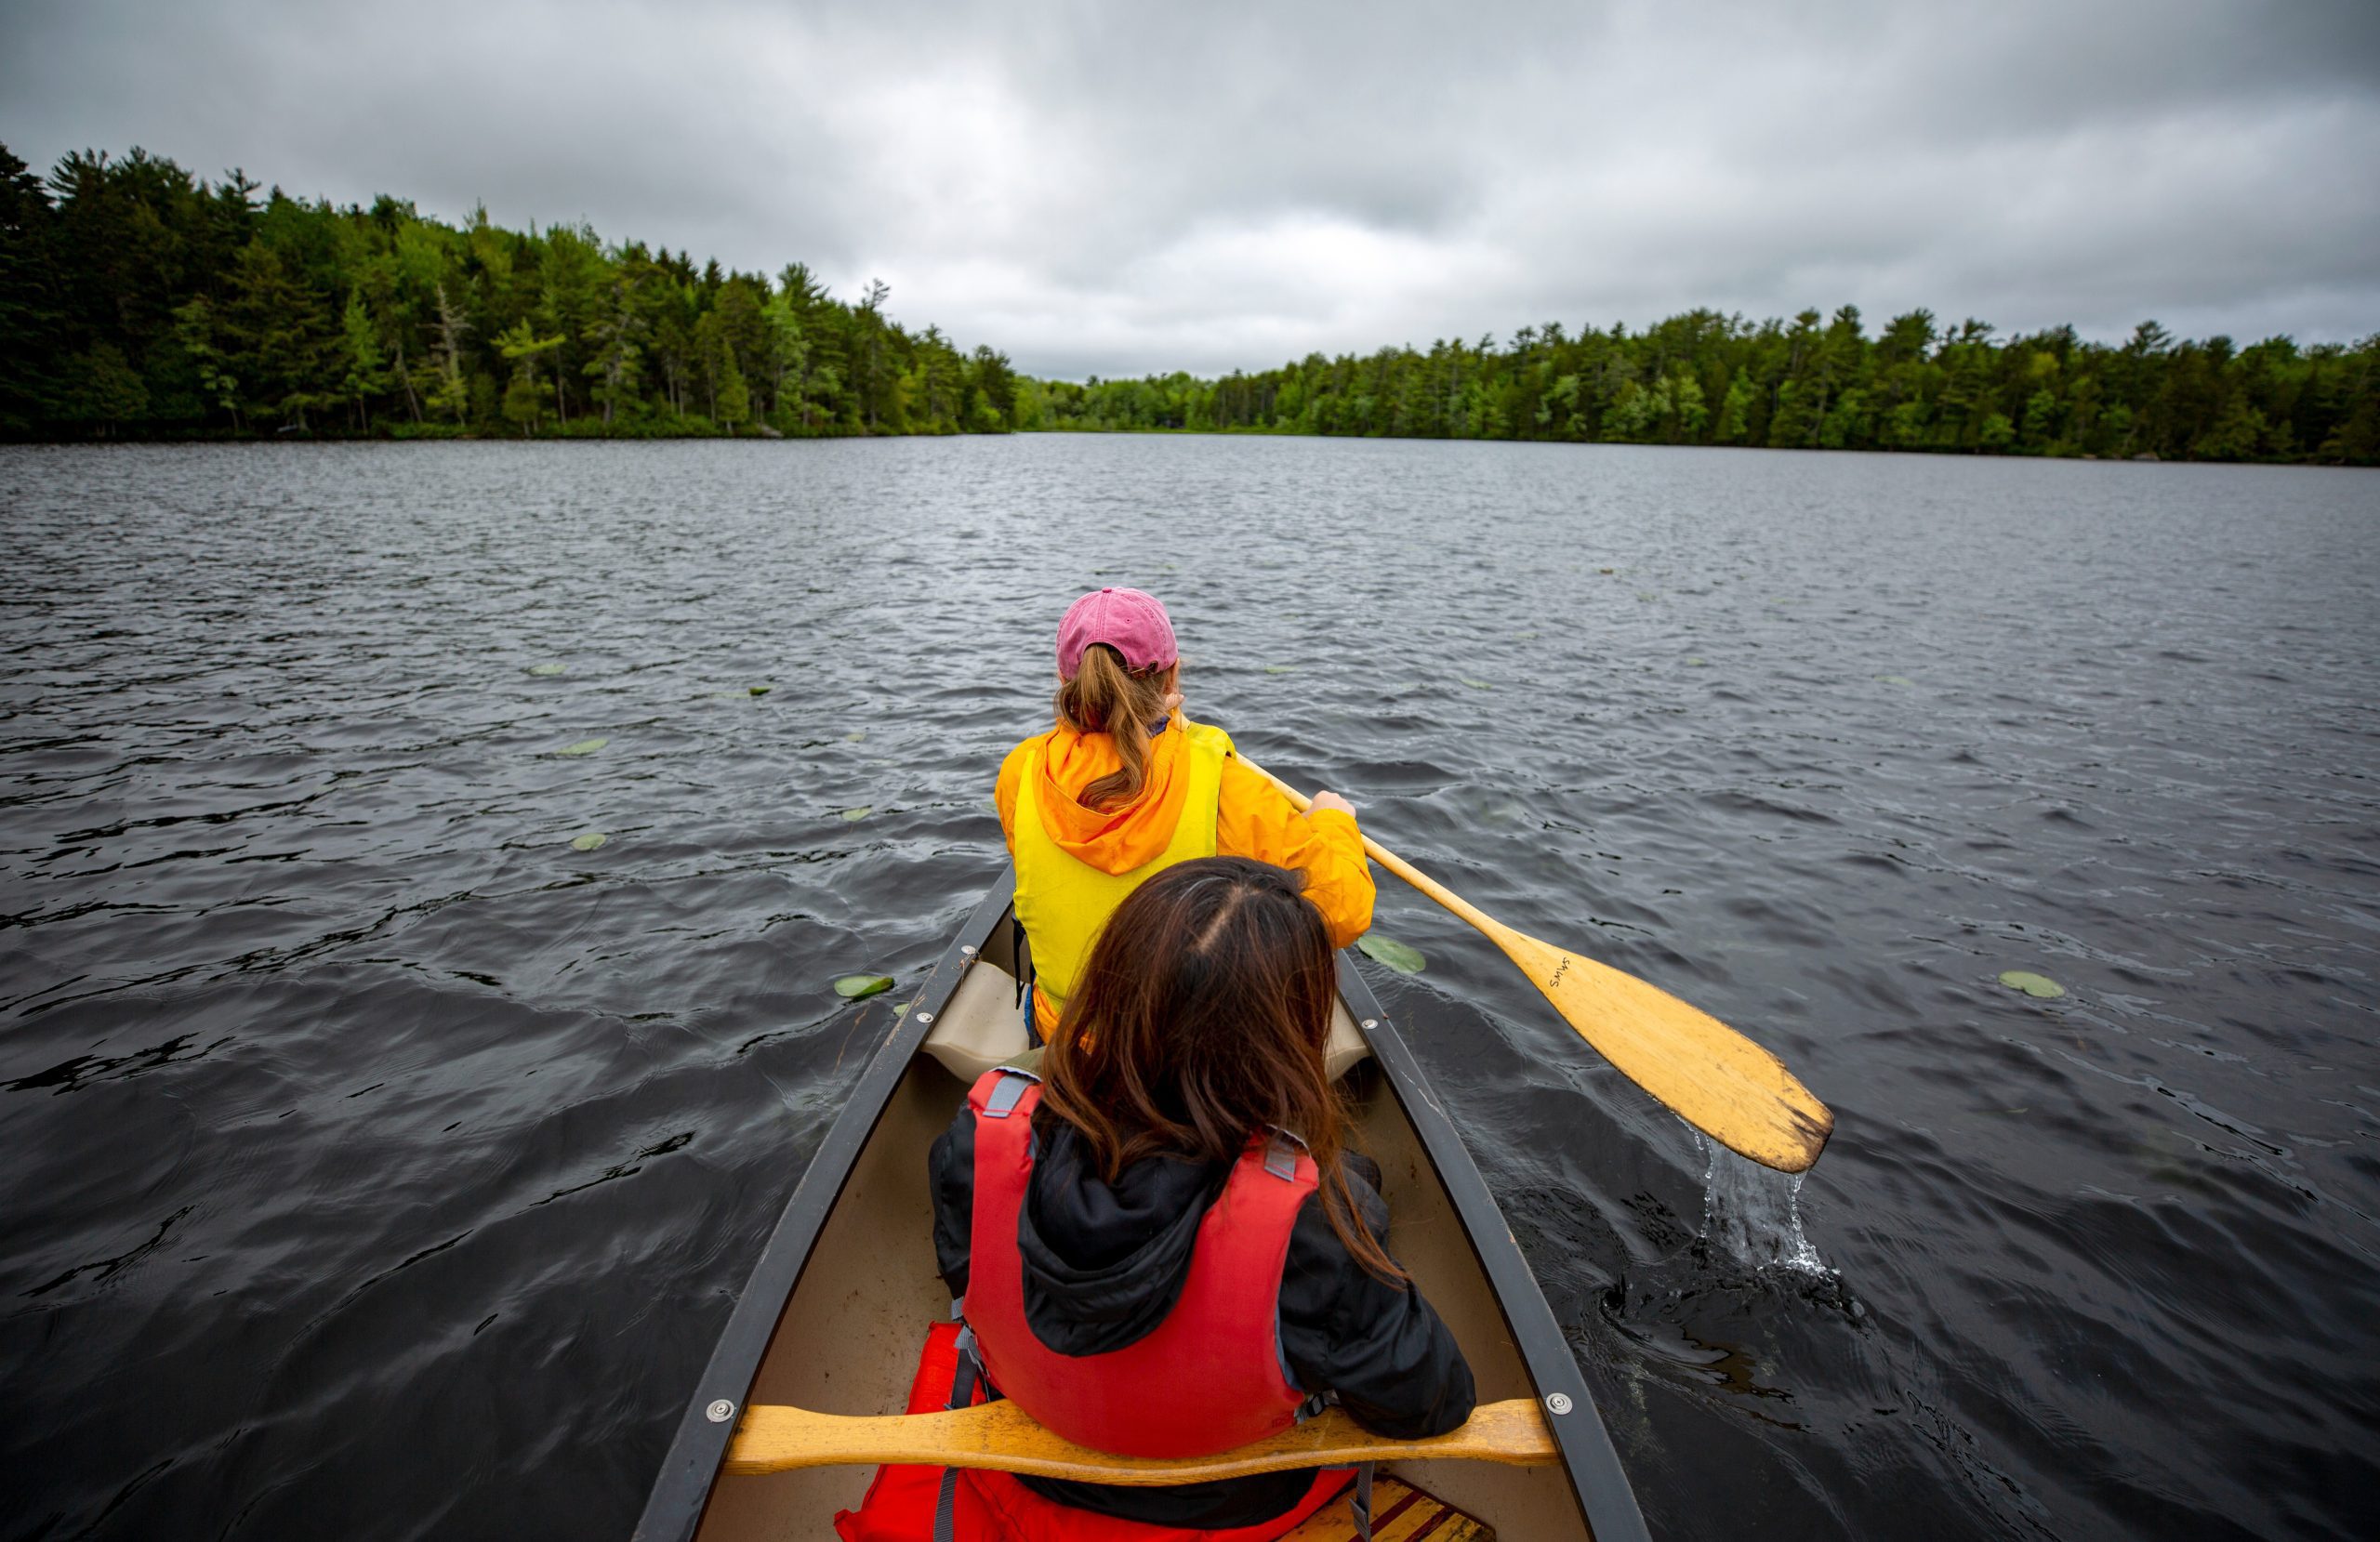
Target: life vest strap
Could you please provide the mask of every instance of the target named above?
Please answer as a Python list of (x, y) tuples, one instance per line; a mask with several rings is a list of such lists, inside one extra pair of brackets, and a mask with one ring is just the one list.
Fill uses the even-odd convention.
[(986, 1100), (983, 1114), (985, 1117), (1004, 1119), (1011, 1116), (1027, 1090), (1039, 1083), (1040, 1078), (1033, 1074), (1009, 1066), (995, 1068), (999, 1078)]
[[(946, 1407), (952, 1410), (968, 1408), (975, 1404), (978, 1385), (982, 1378), (982, 1368), (972, 1330), (963, 1325), (964, 1319), (956, 1341), (957, 1359), (951, 1392)], [(933, 1526), (933, 1542), (954, 1542), (957, 1486), (961, 1470), (955, 1466), (945, 1469), (939, 1487)], [(1368, 1517), (1360, 1532), (1364, 1542), (1370, 1542)], [(954, 1316), (958, 1316), (964, 1298), (954, 1304)]]

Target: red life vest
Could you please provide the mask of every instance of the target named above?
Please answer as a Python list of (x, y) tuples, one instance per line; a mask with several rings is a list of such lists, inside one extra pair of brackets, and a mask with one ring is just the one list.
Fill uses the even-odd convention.
[(1276, 1301), (1292, 1228), (1302, 1204), (1318, 1188), (1318, 1171), (1302, 1147), (1285, 1136), (1253, 1136), (1201, 1222), (1183, 1292), (1162, 1323), (1144, 1338), (1116, 1351), (1080, 1357), (1059, 1354), (1039, 1341), (1025, 1318), (1018, 1231), (1033, 1166), (1030, 1127), (1039, 1086), (1020, 1074), (995, 1069), (979, 1079), (969, 1095), (976, 1118), (970, 1282), (963, 1310), (991, 1383), (1047, 1428), (1078, 1443), (1119, 1455), (1160, 1458), (1212, 1455), (1278, 1432), (1293, 1425), (1305, 1396), (1289, 1381), (1280, 1355)]
[[(1028, 1075), (995, 1070), (977, 1081), (968, 1099), (977, 1116), (970, 1286), (964, 1310), (990, 1381), (1044, 1425), (1078, 1443), (1123, 1455), (1161, 1456), (1210, 1455), (1276, 1432), (1292, 1424), (1302, 1400), (1279, 1362), (1277, 1296), (1292, 1226), (1303, 1199), (1319, 1186), (1316, 1164), (1290, 1140), (1253, 1139), (1202, 1222), (1183, 1294), (1157, 1330), (1120, 1351), (1085, 1357), (1062, 1356), (1040, 1344), (1023, 1313), (1023, 1265), (1015, 1239), (1032, 1168), (1030, 1123), (1039, 1090)], [(961, 1542), (1272, 1542), (1302, 1524), (1347, 1488), (1355, 1469), (1321, 1469), (1296, 1504), (1277, 1518), (1243, 1527), (1200, 1530), (1104, 1516), (1046, 1499), (1005, 1471), (965, 1470), (952, 1492), (952, 1535)], [(932, 1535), (942, 1469), (885, 1467), (860, 1509), (834, 1518), (843, 1542), (919, 1542)], [(958, 1364), (957, 1324), (932, 1329), (907, 1407), (914, 1414), (945, 1406)]]

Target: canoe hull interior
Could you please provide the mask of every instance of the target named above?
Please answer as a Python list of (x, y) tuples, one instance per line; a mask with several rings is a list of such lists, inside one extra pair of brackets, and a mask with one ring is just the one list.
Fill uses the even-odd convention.
[[(1474, 1370), (1481, 1401), (1563, 1394), (1573, 1411), (1552, 1421), (1564, 1448), (1564, 1464), (1526, 1470), (1467, 1462), (1416, 1463), (1390, 1469), (1490, 1524), (1513, 1542), (1634, 1542), (1644, 1527), (1567, 1346), (1488, 1193), (1407, 1050), (1352, 968), (1342, 966), (1342, 995), (1354, 1016), (1373, 1021), (1368, 1059), (1346, 1075), (1359, 1146), (1381, 1163), (1393, 1219), (1392, 1248), (1455, 1333)], [(873, 1097), (873, 1126), (830, 1133), (770, 1248), (800, 1247), (799, 1212), (825, 1208), (772, 1331), (760, 1326), (748, 1301), (737, 1312), (748, 1341), (767, 1337), (741, 1404), (790, 1404), (838, 1414), (875, 1415), (900, 1410), (925, 1332), (950, 1306), (932, 1258), (925, 1153), (964, 1099), (965, 1085), (921, 1048), (926, 1029), (911, 1012), (878, 1052), (901, 1059), (888, 1092), (874, 1091), (881, 1065), (866, 1074), (843, 1123), (864, 1125)], [(698, 1412), (682, 1430), (637, 1535), (657, 1539), (694, 1534), (706, 1542), (829, 1538), (834, 1513), (858, 1505), (875, 1470), (833, 1467), (758, 1476), (719, 1475), (708, 1449), (724, 1444), (700, 1428)], [(954, 1001), (965, 972), (1000, 971), (997, 994), (976, 979), (969, 995), (984, 1003), (1013, 996), (1004, 891), (980, 911), (915, 1007), (931, 1012)], [(735, 1375), (725, 1343), (701, 1391), (710, 1397)], [(844, 1161), (840, 1187), (829, 1194), (818, 1161)], [(766, 1257), (755, 1284), (776, 1289)]]

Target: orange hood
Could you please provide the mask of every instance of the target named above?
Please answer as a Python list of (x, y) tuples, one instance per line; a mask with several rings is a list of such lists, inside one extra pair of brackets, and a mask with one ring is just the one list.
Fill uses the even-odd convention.
[(1186, 800), (1191, 778), (1183, 772), (1185, 737), (1176, 724), (1152, 739), (1144, 788), (1131, 802), (1104, 812), (1084, 807), (1078, 799), (1081, 790), (1121, 766), (1112, 737), (1104, 733), (1083, 734), (1060, 727), (1043, 736), (1042, 774), (1022, 795), (1034, 797), (1043, 828), (1069, 856), (1113, 876), (1137, 869), (1161, 854), (1170, 844)]

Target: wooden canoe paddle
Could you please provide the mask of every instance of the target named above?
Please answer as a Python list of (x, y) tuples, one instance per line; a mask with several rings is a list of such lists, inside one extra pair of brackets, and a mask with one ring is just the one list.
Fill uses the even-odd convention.
[[(1487, 936), (1531, 980), (1573, 1028), (1619, 1070), (1695, 1127), (1739, 1154), (1782, 1172), (1802, 1172), (1816, 1162), (1832, 1129), (1832, 1114), (1771, 1052), (1698, 1008), (1639, 979), (1503, 925), (1367, 837), (1364, 843), (1368, 857)], [(1311, 800), (1242, 756), (1239, 762), (1273, 783), (1302, 811)]]

